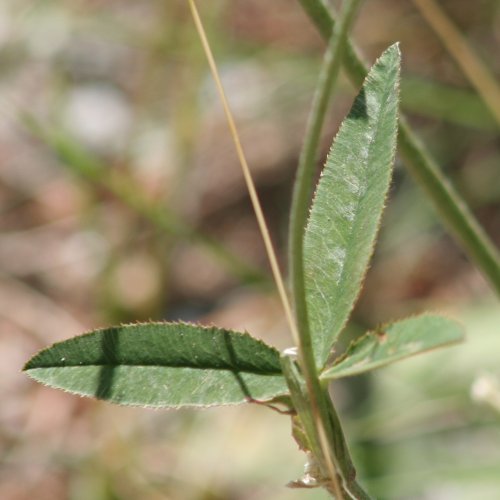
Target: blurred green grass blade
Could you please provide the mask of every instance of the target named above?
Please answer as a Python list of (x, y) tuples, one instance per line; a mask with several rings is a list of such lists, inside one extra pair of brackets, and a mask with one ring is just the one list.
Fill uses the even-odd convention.
[(368, 333), (352, 343), (344, 355), (337, 360), (333, 366), (323, 372), (321, 378), (325, 380), (337, 379), (348, 376), (357, 375), (411, 356), (459, 342), (464, 339), (463, 328), (456, 322), (441, 316), (424, 314), (420, 316), (413, 317), (395, 322)]
[(486, 104), (500, 126), (500, 88), (493, 73), (473, 49), (468, 37), (464, 35), (435, 0), (413, 0), (413, 2), (429, 25), (434, 31), (455, 61)]
[(117, 174), (113, 172), (104, 165), (93, 155), (82, 147), (70, 136), (62, 131), (47, 130), (39, 124), (33, 116), (26, 114), (22, 118), (27, 128), (49, 148), (60, 159), (63, 166), (72, 172), (97, 185), (104, 187), (156, 227), (165, 232), (185, 239), (194, 244), (202, 246), (216, 258), (226, 269), (231, 274), (246, 283), (269, 283), (269, 278), (260, 270), (252, 267), (218, 241), (192, 227), (167, 208), (150, 199), (142, 192), (134, 180), (121, 172)]
[(401, 106), (405, 109), (419, 115), (437, 118), (456, 124), (492, 132), (498, 132), (498, 126), (486, 105), (476, 94), (470, 91), (418, 78), (412, 78), (404, 77), (401, 83)]
[(156, 407), (206, 406), (244, 403), (250, 399), (265, 401), (288, 392), (286, 383), (282, 375), (278, 351), (245, 333), (181, 323), (148, 323), (114, 327), (95, 331), (55, 344), (34, 356), (23, 368), (30, 377), (46, 385), (80, 395), (106, 400), (117, 404)]
[(307, 302), (313, 346), (317, 366), (322, 367), (326, 361), (332, 346), (345, 324), (360, 290), (361, 286), (373, 248), (390, 181), (396, 143), (400, 54), (398, 46), (393, 45), (383, 53), (372, 69), (348, 116), (343, 123), (329, 153), (316, 193), (304, 239), (304, 261)]

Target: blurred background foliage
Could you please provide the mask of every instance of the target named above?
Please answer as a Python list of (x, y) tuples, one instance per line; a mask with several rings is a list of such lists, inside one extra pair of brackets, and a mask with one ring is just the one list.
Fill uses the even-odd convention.
[[(314, 499), (327, 498), (321, 491), (293, 491), (283, 485), (300, 474), (304, 458), (290, 438), (289, 419), (256, 406), (169, 412), (117, 407), (76, 397), (35, 385), (19, 372), (28, 357), (47, 344), (105, 324), (152, 319), (183, 319), (247, 330), (283, 349), (291, 342), (269, 275), (266, 258), (226, 125), (184, 0), (2, 0), (0, 12), (0, 499), (16, 499)], [(381, 322), (427, 309), (443, 311), (465, 323), (467, 343), (333, 386), (362, 477), (373, 494), (382, 499), (494, 499), (500, 497), (500, 310), (491, 290), (443, 228), (420, 191), (398, 163), (377, 249), (349, 334), (354, 335)], [(283, 265), (291, 187), (323, 46), (297, 1), (213, 0), (199, 3)], [(411, 1), (367, 0), (353, 33), (370, 62), (393, 41), (400, 40), (404, 57), (402, 103), (416, 129), (498, 245), (500, 241), (500, 145), (497, 125), (489, 111)], [(442, 0), (441, 5), (491, 71), (499, 75), (500, 7), (496, 0)], [(324, 134), (324, 154), (355, 94), (344, 78), (336, 95)]]

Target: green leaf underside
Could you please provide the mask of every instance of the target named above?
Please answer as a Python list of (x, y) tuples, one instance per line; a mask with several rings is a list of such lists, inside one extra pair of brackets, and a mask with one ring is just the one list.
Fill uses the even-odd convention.
[(385, 51), (372, 68), (349, 114), (343, 123), (334, 141), (318, 185), (304, 239), (304, 262), (307, 303), (313, 344), (317, 366), (321, 368), (326, 362), (332, 346), (346, 323), (360, 290), (372, 252), (390, 180), (396, 145), (400, 55), (398, 45), (393, 45)]
[(243, 403), (251, 399), (266, 401), (289, 392), (281, 371), (278, 351), (245, 333), (181, 323), (149, 323), (115, 327), (96, 331), (55, 344), (34, 356), (23, 368), (32, 378), (47, 385), (84, 396), (94, 397), (119, 404), (155, 407), (206, 406)]
[(454, 321), (440, 316), (432, 315), (421, 315), (398, 321), (368, 333), (351, 344), (344, 355), (338, 359), (332, 367), (324, 371), (320, 378), (325, 379), (336, 379), (348, 376), (357, 375), (414, 355), (462, 341), (464, 337), (463, 328)]

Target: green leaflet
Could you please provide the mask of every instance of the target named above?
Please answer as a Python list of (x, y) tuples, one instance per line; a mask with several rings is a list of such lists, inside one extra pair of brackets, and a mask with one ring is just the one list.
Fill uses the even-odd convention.
[(449, 319), (439, 316), (425, 314), (413, 317), (389, 324), (365, 335), (351, 344), (344, 355), (337, 360), (332, 367), (323, 372), (320, 378), (328, 380), (359, 374), (420, 353), (462, 341), (464, 337), (463, 330), (459, 324)]
[(334, 343), (346, 323), (359, 292), (373, 248), (390, 180), (395, 151), (396, 142), (400, 53), (397, 45), (393, 45), (385, 51), (372, 68), (349, 114), (343, 123), (332, 146), (317, 189), (304, 239), (304, 261), (307, 303), (315, 358), (318, 368), (323, 367)]
[(44, 384), (84, 396), (90, 396), (120, 404), (155, 407), (205, 406), (242, 403), (251, 399), (266, 401), (288, 392), (285, 380), (282, 376), (278, 351), (245, 333), (181, 323), (148, 323), (114, 327), (95, 331), (53, 345), (34, 356), (24, 367), (29, 376)]

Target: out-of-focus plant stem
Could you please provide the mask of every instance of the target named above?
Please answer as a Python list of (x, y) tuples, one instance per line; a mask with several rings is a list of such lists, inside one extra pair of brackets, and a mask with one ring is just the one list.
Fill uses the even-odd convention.
[(500, 125), (500, 88), (491, 72), (474, 51), (466, 38), (451, 21), (446, 14), (434, 0), (412, 0), (422, 15), (433, 29), (474, 87), (487, 105), (499, 125)]
[(100, 164), (99, 160), (83, 149), (67, 135), (61, 132), (43, 130), (39, 124), (31, 117), (25, 117), (25, 122), (31, 131), (47, 145), (60, 159), (67, 168), (89, 181), (108, 190), (156, 227), (165, 232), (182, 238), (207, 250), (234, 276), (245, 283), (252, 283), (269, 284), (269, 278), (261, 271), (250, 266), (219, 242), (195, 229), (163, 206), (151, 200), (141, 192), (136, 183), (124, 173), (114, 174)]

